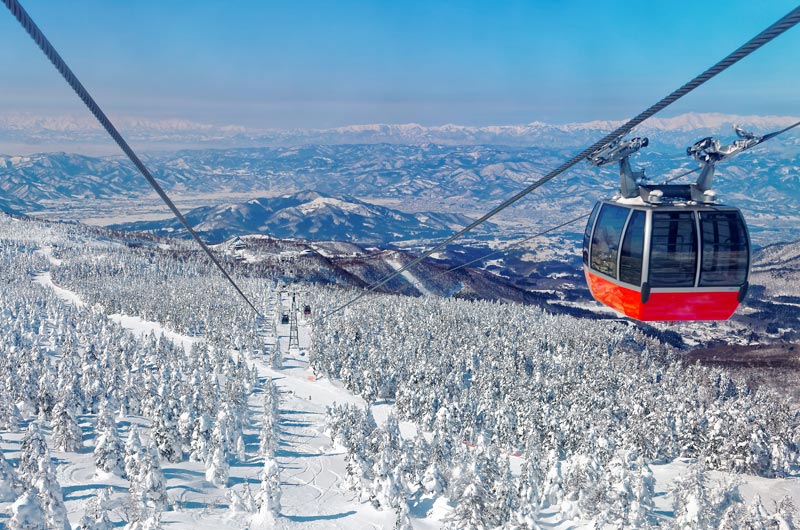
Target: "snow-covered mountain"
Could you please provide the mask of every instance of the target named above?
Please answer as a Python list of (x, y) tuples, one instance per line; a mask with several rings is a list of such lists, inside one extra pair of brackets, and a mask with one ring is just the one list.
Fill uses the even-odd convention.
[[(462, 215), (431, 212), (407, 213), (361, 201), (352, 197), (327, 195), (312, 191), (306, 191), (273, 198), (259, 198), (240, 203), (196, 208), (186, 213), (186, 217), (196, 231), (212, 242), (218, 242), (241, 234), (266, 234), (280, 238), (346, 241), (360, 243), (389, 243), (399, 240), (428, 239), (441, 237), (471, 222), (470, 218)], [(111, 227), (123, 230), (147, 231), (152, 233), (189, 236), (176, 219), (162, 220), (119, 224)]]
[[(574, 154), (574, 149), (566, 146), (553, 148), (482, 145), (383, 144), (312, 145), (283, 147), (190, 150), (162, 153), (144, 158), (163, 187), (177, 198), (202, 194), (206, 202), (192, 202), (189, 207), (229, 205), (229, 195), (273, 196), (313, 189), (328, 195), (344, 194), (373, 202), (389, 201), (407, 211), (440, 211), (474, 216), (515, 193)], [(152, 192), (133, 166), (120, 156), (91, 157), (61, 153), (0, 157), (0, 189), (10, 208), (24, 212), (46, 212), (79, 207), (81, 214), (73, 219), (90, 218), (93, 201), (113, 202), (112, 213), (131, 216), (127, 210), (134, 201), (151, 200)], [(741, 206), (754, 229), (754, 241), (759, 244), (796, 239), (791, 233), (798, 226), (794, 214), (800, 207), (800, 140), (789, 133), (719, 166), (715, 186), (723, 201)], [(580, 215), (590, 208), (595, 198), (612, 194), (618, 179), (613, 169), (600, 170), (581, 164), (522, 200), (510, 213), (533, 225)], [(656, 183), (693, 166), (684, 149), (703, 134), (699, 131), (682, 134), (692, 137), (679, 148), (654, 142), (634, 160)], [(725, 142), (733, 140), (730, 131), (722, 137)], [(384, 242), (394, 237), (386, 230)]]

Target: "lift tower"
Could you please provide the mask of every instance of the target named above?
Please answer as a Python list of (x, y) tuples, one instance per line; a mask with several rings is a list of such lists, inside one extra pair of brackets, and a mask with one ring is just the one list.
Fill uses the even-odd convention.
[(299, 342), (299, 337), (297, 317), (296, 295), (293, 291), (292, 296), (290, 318), (289, 351), (294, 347), (298, 350), (300, 349)]

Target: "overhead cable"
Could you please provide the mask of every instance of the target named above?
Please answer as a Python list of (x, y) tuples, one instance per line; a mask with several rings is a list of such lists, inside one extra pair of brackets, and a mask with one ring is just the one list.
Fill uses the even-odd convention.
[(800, 5), (714, 65), (596, 142), (541, 178), (503, 202), (479, 218), (400, 268), (370, 286), (365, 290), (347, 302), (335, 308), (321, 317), (329, 316), (346, 308), (371, 292), (377, 289), (461, 237), (533, 191), (567, 170), (591, 154), (628, 133), (635, 127), (728, 68), (757, 50), (800, 22)]
[[(465, 263), (460, 264), (444, 271), (442, 274), (451, 273), (466, 267), (477, 262), (483, 261), (497, 254), (502, 253), (519, 246), (527, 242), (565, 227), (587, 218), (591, 214), (584, 214), (520, 240), (514, 242), (500, 249), (495, 250), (482, 256)], [(750, 149), (764, 142), (799, 126), (800, 126), (800, 120), (780, 130), (765, 135), (760, 137), (759, 141), (746, 149)], [(703, 168), (700, 166), (680, 173), (666, 180), (665, 184), (671, 183), (693, 173), (700, 171)]]
[(192, 228), (186, 219), (155, 179), (150, 172), (85, 88), (30, 16), (16, 0), (2, 0), (15, 17), (100, 123), (145, 178), (162, 200), (186, 229), (237, 292), (257, 315), (261, 316), (260, 312), (239, 287), (208, 247)]

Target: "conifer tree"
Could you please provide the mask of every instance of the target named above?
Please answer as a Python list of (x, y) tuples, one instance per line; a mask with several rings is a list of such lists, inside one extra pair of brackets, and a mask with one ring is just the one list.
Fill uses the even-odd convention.
[(675, 517), (675, 524), (685, 530), (700, 530), (714, 527), (709, 509), (709, 502), (704, 469), (698, 464), (693, 464), (688, 468), (687, 473), (677, 478), (672, 492)]
[(277, 447), (274, 424), (275, 418), (270, 414), (264, 413), (263, 420), (259, 438), (259, 457), (264, 458), (272, 457), (274, 454)]
[(135, 480), (131, 480), (131, 493), (140, 503), (148, 509), (159, 513), (163, 508), (169, 504), (169, 500), (166, 491), (165, 481), (159, 460), (157, 447), (151, 439), (150, 444), (142, 451)]
[(132, 486), (139, 474), (140, 464), (144, 451), (137, 427), (132, 425), (125, 446), (124, 468), (126, 477), (131, 481)]
[(205, 462), (209, 455), (211, 448), (212, 423), (205, 414), (202, 414), (195, 418), (191, 437), (190, 448), (191, 446), (190, 460)]
[(446, 528), (454, 530), (487, 530), (493, 526), (487, 520), (488, 514), (486, 510), (487, 492), (485, 487), (479, 477), (472, 475), (467, 481), (466, 485), (461, 492), (456, 502), (455, 508), (449, 517)]
[(30, 489), (17, 499), (11, 507), (12, 516), (8, 523), (8, 530), (46, 530), (45, 514), (38, 496), (36, 489)]
[(206, 462), (206, 469), (205, 474), (206, 480), (219, 487), (224, 487), (227, 483), (229, 475), (229, 465), (227, 461), (227, 454), (223, 445), (216, 444)]
[(261, 474), (261, 483), (259, 491), (255, 499), (256, 505), (261, 515), (268, 514), (276, 516), (280, 513), (281, 505), (281, 489), (278, 463), (272, 458), (264, 460), (264, 467)]
[(110, 487), (109, 489), (100, 490), (97, 495), (86, 504), (85, 511), (75, 530), (111, 530), (113, 525), (108, 516), (108, 502), (112, 491)]
[(372, 475), (373, 479), (370, 489), (371, 493), (370, 497), (373, 504), (377, 507), (392, 508), (396, 508), (404, 496), (404, 492), (402, 488), (394, 461), (394, 453), (390, 445), (387, 443), (377, 457), (373, 466)]
[(249, 481), (245, 479), (241, 493), (238, 492), (232, 487), (228, 489), (227, 494), (230, 504), (230, 509), (234, 514), (245, 513), (253, 513), (257, 512), (256, 502), (249, 485)]
[(121, 476), (125, 475), (125, 449), (117, 431), (116, 426), (113, 422), (105, 422), (104, 426), (97, 439), (96, 445), (93, 453), (95, 465), (98, 470), (107, 473), (112, 473)]
[(6, 459), (3, 451), (0, 448), (0, 502), (11, 502), (18, 498), (19, 494), (23, 491), (23, 484), (18, 474)]
[(180, 441), (178, 437), (178, 426), (164, 406), (157, 406), (156, 411), (155, 422), (152, 429), (152, 435), (161, 456), (169, 462), (173, 463), (180, 462), (183, 458), (183, 453)]
[(12, 400), (10, 396), (10, 392), (4, 391), (0, 391), (0, 429), (8, 431), (16, 431), (23, 423), (23, 418), (18, 407)]
[(428, 494), (436, 496), (444, 492), (448, 485), (446, 481), (444, 480), (441, 472), (439, 469), (437, 460), (432, 460), (423, 473), (421, 484), (425, 492)]
[(410, 519), (408, 505), (406, 502), (401, 502), (396, 509), (396, 517), (394, 526), (394, 530), (413, 530)]
[(49, 460), (50, 456), (46, 443), (37, 423), (32, 421), (28, 427), (21, 443), (21, 449), (18, 466), (18, 475), (25, 485), (31, 485), (35, 482), (39, 469), (39, 460), (45, 455)]
[(38, 470), (34, 484), (35, 489), (38, 491), (38, 496), (44, 511), (47, 528), (51, 530), (70, 530), (71, 527), (67, 518), (67, 512), (64, 504), (62, 491), (54, 470), (51, 459), (48, 455), (41, 455), (38, 461)]
[(77, 452), (83, 446), (82, 437), (82, 432), (69, 406), (65, 403), (60, 401), (55, 404), (52, 413), (52, 418), (51, 423), (55, 448), (61, 451)]
[(774, 523), (779, 530), (795, 530), (798, 528), (795, 522), (796, 508), (791, 497), (786, 496), (776, 504), (776, 511), (774, 515)]

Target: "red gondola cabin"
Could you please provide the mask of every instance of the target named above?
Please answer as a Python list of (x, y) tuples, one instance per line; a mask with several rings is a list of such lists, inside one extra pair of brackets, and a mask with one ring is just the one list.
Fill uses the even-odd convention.
[(594, 208), (584, 233), (583, 258), (585, 275), (592, 295), (600, 302), (632, 318), (645, 321), (721, 320), (730, 318), (747, 292), (750, 257), (749, 235), (741, 213), (737, 208), (688, 202), (657, 206), (637, 198), (600, 201)]

